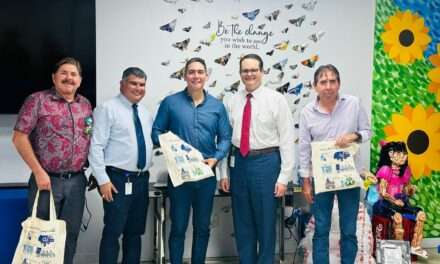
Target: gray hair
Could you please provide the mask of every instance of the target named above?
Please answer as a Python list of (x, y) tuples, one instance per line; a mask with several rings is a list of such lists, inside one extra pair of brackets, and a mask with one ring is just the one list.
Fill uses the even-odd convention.
[(133, 75), (137, 77), (137, 78), (141, 78), (147, 80), (147, 76), (143, 70), (137, 67), (130, 67), (125, 70), (124, 71), (122, 76), (122, 80), (127, 81), (130, 75)]

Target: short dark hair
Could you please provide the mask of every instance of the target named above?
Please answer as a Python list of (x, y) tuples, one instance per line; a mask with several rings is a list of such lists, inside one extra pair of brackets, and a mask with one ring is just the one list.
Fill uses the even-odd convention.
[(328, 65), (323, 65), (321, 66), (315, 71), (314, 76), (314, 85), (316, 85), (318, 81), (319, 77), (321, 77), (322, 74), (328, 71), (332, 72), (335, 76), (336, 75), (337, 82), (340, 83), (340, 77), (339, 72), (335, 66), (331, 64), (326, 64)]
[(248, 54), (244, 56), (240, 59), (239, 66), (240, 72), (242, 68), (242, 61), (246, 59), (254, 59), (258, 61), (259, 63), (259, 69), (262, 70), (263, 70), (263, 66), (264, 67), (262, 58), (259, 55), (255, 54)]
[(125, 70), (124, 71), (122, 76), (122, 80), (127, 81), (130, 75), (133, 75), (137, 77), (137, 78), (141, 78), (146, 80), (147, 78), (147, 76), (143, 70), (137, 67), (130, 67)]
[(193, 63), (197, 62), (201, 63), (204, 67), (205, 72), (207, 71), (207, 67), (204, 59), (203, 59), (199, 57), (194, 57), (190, 59), (186, 62), (186, 64), (184, 69), (185, 73), (184, 74), (186, 75), (189, 65)]
[(67, 57), (63, 58), (54, 65), (52, 74), (56, 74), (56, 73), (62, 65), (68, 64), (72, 64), (72, 65), (76, 66), (77, 70), (78, 70), (79, 76), (83, 77), (82, 76), (82, 69), (79, 61), (71, 57)]

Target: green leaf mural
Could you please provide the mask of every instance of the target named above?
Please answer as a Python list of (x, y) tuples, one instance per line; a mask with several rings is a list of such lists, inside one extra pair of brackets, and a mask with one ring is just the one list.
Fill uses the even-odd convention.
[[(437, 49), (437, 54), (427, 57), (424, 52), (431, 41), (438, 43), (439, 39), (430, 35), (432, 29), (427, 26), (423, 17), (416, 12), (409, 9), (401, 10), (392, 0), (378, 0), (376, 3), (374, 57), (372, 116), (373, 137), (371, 143), (371, 157), (370, 164), (373, 172), (375, 172), (380, 150), (379, 144), (380, 140), (394, 141), (398, 140), (406, 142), (408, 149), (408, 160), (413, 174), (412, 181), (418, 188), (418, 192), (410, 202), (414, 205), (421, 207), (427, 213), (427, 219), (423, 233), (424, 238), (436, 237), (440, 236), (440, 195), (438, 190), (440, 186), (440, 108), (439, 103), (436, 99), (440, 89), (439, 78), (440, 57)], [(418, 4), (425, 4), (423, 0)]]

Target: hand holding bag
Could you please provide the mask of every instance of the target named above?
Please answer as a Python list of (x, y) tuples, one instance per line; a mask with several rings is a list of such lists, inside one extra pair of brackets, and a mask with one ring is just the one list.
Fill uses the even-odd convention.
[(56, 211), (52, 192), (50, 192), (50, 217), (49, 221), (40, 219), (36, 217), (37, 208), (40, 190), (36, 195), (31, 216), (21, 223), (23, 227), (17, 247), (13, 259), (12, 264), (35, 263), (49, 263), (58, 264), (64, 262), (64, 251), (66, 236), (66, 224), (64, 220), (60, 220), (56, 218)]

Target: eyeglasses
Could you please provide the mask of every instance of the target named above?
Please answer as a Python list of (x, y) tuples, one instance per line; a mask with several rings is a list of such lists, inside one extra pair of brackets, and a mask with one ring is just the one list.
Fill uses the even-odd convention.
[(250, 74), (248, 73), (254, 74), (260, 71), (260, 69), (259, 69), (253, 68), (255, 69), (245, 69), (241, 70), (241, 74)]

